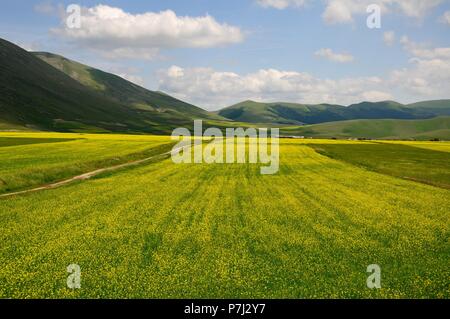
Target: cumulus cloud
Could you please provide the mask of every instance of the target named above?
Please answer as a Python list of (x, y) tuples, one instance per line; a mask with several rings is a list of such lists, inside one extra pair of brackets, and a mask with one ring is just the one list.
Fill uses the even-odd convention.
[(147, 12), (140, 14), (134, 14), (128, 13), (119, 8), (104, 5), (100, 5), (90, 8), (82, 8), (81, 28), (69, 28), (64, 22), (60, 28), (51, 30), (56, 34), (64, 37), (79, 45), (103, 52), (105, 56), (130, 58), (131, 57), (152, 59), (160, 49), (177, 48), (203, 48), (218, 47), (238, 43), (244, 40), (244, 35), (240, 28), (217, 22), (214, 18), (208, 15), (199, 17), (177, 16), (175, 12), (168, 10), (157, 13), (153, 12)]
[(412, 67), (397, 70), (393, 72), (390, 80), (401, 88), (403, 91), (408, 93), (410, 97), (415, 97), (419, 99), (430, 98), (435, 99), (444, 98), (448, 98), (448, 92), (450, 92), (450, 60), (434, 59), (413, 59), (411, 61)]
[(382, 76), (348, 77), (335, 79), (321, 78), (305, 72), (271, 69), (263, 69), (248, 74), (220, 71), (210, 68), (183, 68), (179, 66), (174, 66), (159, 72), (159, 89), (196, 104), (212, 110), (227, 106), (248, 99), (273, 102), (280, 101), (286, 101), (302, 103), (333, 103), (346, 105), (363, 101), (395, 100), (406, 103), (421, 100), (449, 98), (450, 86), (450, 48), (444, 47), (433, 47), (429, 45), (414, 42), (407, 37), (402, 37), (400, 41), (409, 56), (409, 64), (403, 68), (393, 70)]
[(378, 91), (374, 91), (376, 90), (372, 91), (366, 91), (361, 94), (361, 101), (370, 101), (374, 102), (383, 101), (392, 100), (393, 98), (392, 94), (386, 92)]
[(406, 36), (403, 36), (400, 41), (406, 51), (407, 50), (410, 54), (410, 55), (417, 59), (417, 58), (424, 59), (437, 59), (450, 60), (450, 48), (442, 47), (434, 48), (430, 48), (429, 45), (415, 42), (411, 40)]
[(307, 0), (257, 0), (257, 3), (263, 7), (268, 8), (268, 7), (272, 7), (280, 10), (289, 7), (301, 7), (305, 5), (306, 1)]
[[(446, 0), (407, 0), (409, 1), (401, 0), (392, 1), (398, 6), (399, 6), (403, 13), (404, 13), (408, 16), (413, 17), (421, 17), (435, 7), (436, 7)], [(389, 2), (389, 0), (384, 0), (384, 2)]]
[(396, 39), (395, 32), (393, 31), (386, 31), (388, 32), (384, 32), (383, 36), (383, 40), (386, 45), (390, 46), (394, 45)]
[[(361, 0), (324, 0), (325, 4), (325, 8), (322, 14), (323, 20), (328, 24), (337, 24), (350, 23), (354, 21), (354, 16), (366, 14), (367, 7), (372, 4), (379, 4), (383, 14), (395, 12), (408, 16), (408, 17), (421, 18), (427, 14), (431, 10), (447, 0)], [(291, 7), (302, 7), (309, 1), (305, 0), (255, 0), (259, 5), (266, 8), (271, 7), (281, 10)], [(448, 15), (444, 15), (443, 21), (450, 21), (450, 12)]]
[(390, 79), (391, 83), (394, 83), (411, 97), (422, 98), (434, 98), (432, 99), (448, 98), (448, 92), (450, 92), (450, 48), (446, 47), (431, 47), (426, 44), (414, 42), (404, 35), (400, 41), (404, 48), (410, 56), (410, 67), (393, 71)]
[(355, 6), (352, 2), (333, 1), (329, 1), (328, 5), (326, 6), (325, 10), (322, 15), (322, 17), (326, 23), (331, 24), (348, 23), (353, 21), (353, 15), (356, 11), (360, 11), (362, 8), (362, 6)]
[(377, 77), (346, 78), (335, 80), (318, 78), (306, 73), (291, 71), (282, 71), (274, 69), (264, 69), (251, 73), (243, 75), (232, 72), (217, 71), (211, 68), (182, 68), (178, 66), (173, 66), (168, 69), (159, 71), (159, 89), (165, 91), (178, 97), (211, 109), (217, 109), (248, 99), (267, 101), (289, 101), (303, 103), (353, 103), (368, 99), (373, 100), (387, 99), (392, 96), (388, 93), (382, 91), (383, 81)]
[(440, 19), (440, 22), (450, 26), (450, 11), (446, 11)]
[(370, 0), (327, 0), (326, 7), (322, 16), (326, 23), (331, 24), (352, 23), (355, 15), (359, 15), (366, 14), (367, 7), (371, 4), (378, 4), (384, 14), (392, 12), (398, 12), (410, 17), (421, 18), (429, 12), (429, 11), (446, 0), (380, 0), (376, 1)]
[(315, 56), (327, 59), (334, 62), (341, 63), (347, 63), (351, 62), (355, 59), (354, 58), (351, 54), (345, 53), (337, 53), (333, 52), (333, 50), (329, 48), (324, 48), (315, 52)]

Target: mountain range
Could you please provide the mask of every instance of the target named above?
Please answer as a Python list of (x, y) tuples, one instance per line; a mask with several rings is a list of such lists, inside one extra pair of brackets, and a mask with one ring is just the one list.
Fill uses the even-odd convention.
[[(450, 122), (446, 119), (437, 121), (439, 127), (434, 129), (428, 122), (412, 121), (405, 125), (403, 120), (424, 120), (440, 117), (450, 116), (450, 100), (429, 101), (406, 105), (392, 101), (376, 102), (367, 102), (346, 106), (328, 104), (262, 103), (251, 101), (245, 101), (216, 112), (209, 112), (191, 104), (182, 101), (162, 92), (151, 91), (113, 74), (102, 71), (55, 54), (44, 52), (29, 52), (8, 41), (0, 39), (0, 130), (40, 130), (70, 132), (106, 133), (113, 132), (139, 134), (147, 133), (156, 134), (169, 134), (175, 127), (184, 127), (191, 128), (194, 119), (203, 119), (206, 127), (214, 126), (219, 128), (232, 127), (282, 126), (282, 132), (323, 137), (358, 137), (366, 131), (348, 129), (360, 125), (378, 128), (373, 134), (367, 134), (363, 137), (394, 136), (408, 137), (415, 136), (434, 137), (421, 129), (425, 127), (432, 131), (439, 130), (439, 138), (450, 138)], [(409, 130), (396, 130), (397, 127), (409, 127)], [(387, 131), (381, 130), (387, 126), (391, 128)]]
[(348, 106), (325, 104), (314, 105), (287, 103), (260, 103), (252, 101), (245, 101), (221, 110), (217, 114), (229, 119), (237, 121), (253, 123), (266, 123), (288, 125), (299, 125), (359, 119), (427, 119), (439, 116), (450, 116), (450, 100), (435, 100), (406, 105), (392, 101), (374, 102), (364, 102)]

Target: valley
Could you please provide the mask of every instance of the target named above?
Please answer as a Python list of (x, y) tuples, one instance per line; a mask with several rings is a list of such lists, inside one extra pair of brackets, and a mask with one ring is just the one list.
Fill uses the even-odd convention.
[[(280, 146), (280, 172), (275, 175), (260, 175), (260, 164), (174, 164), (169, 158), (99, 175), (94, 178), (54, 189), (0, 199), (1, 243), (0, 258), (1, 298), (345, 298), (447, 298), (449, 217), (449, 189), (397, 177), (421, 167), (421, 162), (410, 163), (392, 150), (396, 142), (309, 140), (282, 139)], [(1, 133), (1, 138), (56, 139), (55, 143), (11, 144), (0, 147), (2, 177), (8, 184), (2, 188), (22, 188), (52, 180), (87, 169), (93, 163), (110, 163), (121, 154), (126, 158), (140, 152), (161, 153), (171, 138), (165, 137), (126, 135), (84, 135), (60, 133)], [(422, 179), (429, 179), (430, 183), (448, 183), (448, 162), (450, 146), (448, 142), (400, 142), (404, 149), (421, 154), (429, 167), (419, 170)], [(371, 290), (366, 287), (366, 266), (375, 263), (382, 267), (383, 289)], [(73, 262), (81, 266), (82, 289), (70, 290), (66, 288), (66, 267)], [(383, 171), (382, 166), (392, 156), (397, 159), (390, 172)], [(346, 158), (349, 149), (360, 157)], [(441, 167), (438, 176), (432, 166)]]

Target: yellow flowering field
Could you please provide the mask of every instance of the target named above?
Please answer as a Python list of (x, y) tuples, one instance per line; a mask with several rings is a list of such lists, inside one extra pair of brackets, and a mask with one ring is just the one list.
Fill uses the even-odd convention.
[[(98, 176), (93, 179), (46, 191), (0, 199), (0, 298), (412, 298), (448, 298), (450, 271), (450, 190), (388, 175), (318, 153), (310, 144), (365, 145), (370, 142), (282, 139), (280, 147), (280, 171), (274, 175), (260, 175), (259, 164), (175, 164), (168, 158)], [(51, 165), (44, 162), (47, 157), (53, 161), (59, 148), (61, 153), (59, 163), (68, 168), (73, 163), (83, 163), (95, 158), (111, 159), (114, 154), (129, 154), (170, 143), (170, 137), (46, 134), (28, 135), (15, 133), (8, 137), (47, 138), (66, 138), (74, 140), (0, 147), (1, 176), (21, 176), (22, 171), (29, 172), (38, 167), (44, 176)], [(81, 288), (73, 290), (67, 287), (67, 267), (72, 263), (81, 267)], [(367, 284), (367, 265), (376, 264), (381, 268), (381, 289), (368, 289)]]

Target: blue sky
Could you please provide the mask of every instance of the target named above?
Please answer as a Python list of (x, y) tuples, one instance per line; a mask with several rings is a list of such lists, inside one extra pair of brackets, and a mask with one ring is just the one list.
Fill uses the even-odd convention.
[[(2, 3), (0, 14), (0, 36), (29, 50), (53, 52), (124, 77), (152, 90), (162, 90), (194, 104), (213, 110), (247, 99), (307, 103), (331, 103), (348, 104), (362, 101), (393, 99), (404, 103), (431, 99), (450, 98), (450, 2), (446, 0), (371, 0), (236, 0), (92, 1), (18, 1)], [(66, 28), (64, 12), (69, 4), (79, 4), (82, 8), (81, 28), (75, 30)], [(372, 3), (378, 3), (381, 10), (381, 29), (369, 29), (366, 24), (367, 14), (365, 8)]]

